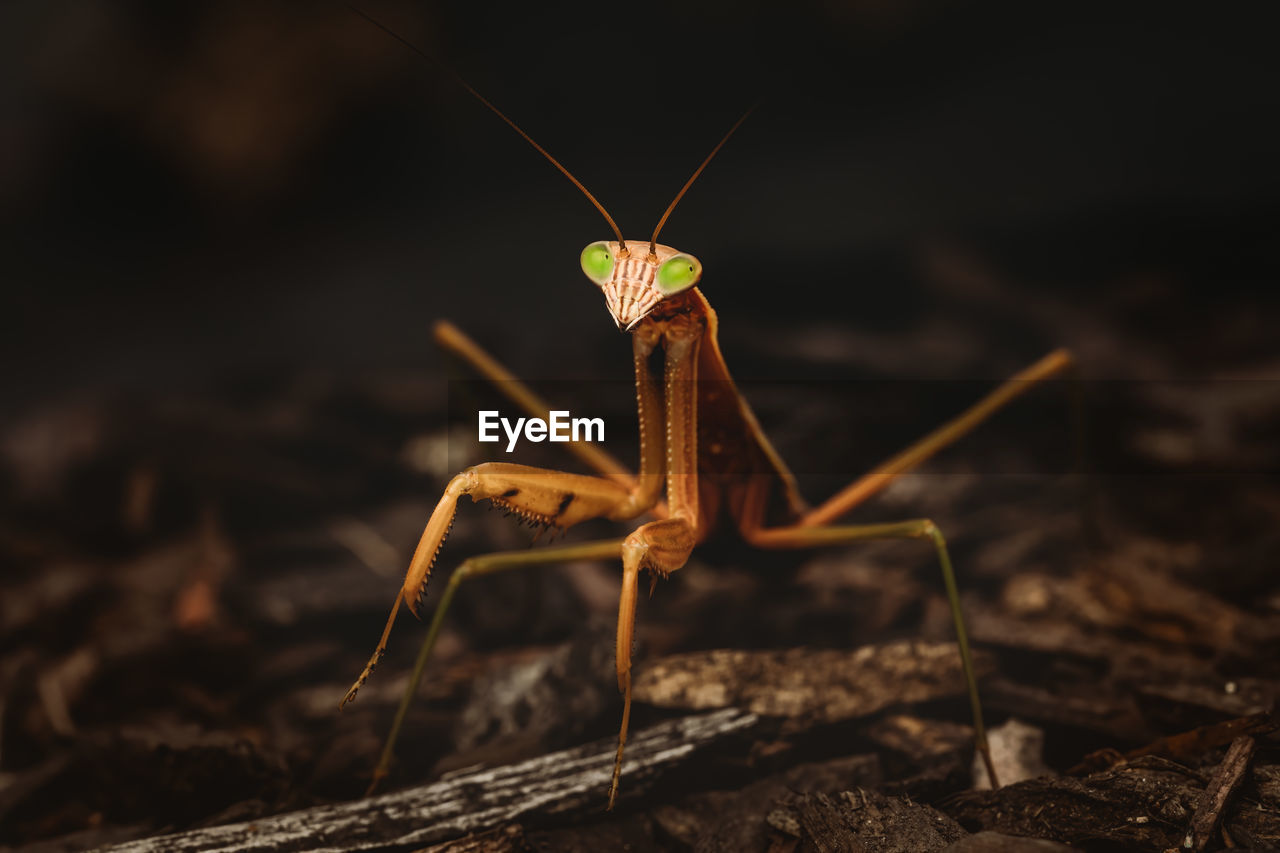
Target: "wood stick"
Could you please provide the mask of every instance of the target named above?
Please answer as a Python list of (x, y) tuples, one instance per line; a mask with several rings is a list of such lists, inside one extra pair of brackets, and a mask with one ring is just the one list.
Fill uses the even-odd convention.
[[(361, 800), (312, 808), (255, 820), (135, 841), (106, 849), (120, 853), (194, 853), (198, 851), (268, 851), (324, 848), (330, 851), (376, 848), (411, 848), (494, 828), (526, 815), (603, 812), (617, 746), (611, 738), (515, 764), (457, 774), (434, 783)], [(675, 719), (648, 728), (633, 737), (624, 769), (625, 797), (636, 796), (667, 772), (684, 764), (688, 758), (720, 741), (744, 735), (759, 725), (759, 717), (734, 708), (713, 713)]]
[(1250, 736), (1244, 736), (1234, 739), (1225, 757), (1211, 778), (1192, 818), (1188, 832), (1182, 844), (1182, 849), (1199, 853), (1204, 850), (1221, 818), (1228, 800), (1241, 783), (1256, 747), (1256, 740)]

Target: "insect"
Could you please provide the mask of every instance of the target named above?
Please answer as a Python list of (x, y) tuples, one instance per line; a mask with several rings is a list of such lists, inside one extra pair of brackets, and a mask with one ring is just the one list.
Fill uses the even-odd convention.
[[(795, 479), (761, 429), (751, 409), (734, 384), (719, 345), (717, 315), (699, 288), (703, 266), (694, 256), (657, 242), (660, 232), (681, 198), (750, 113), (741, 116), (684, 184), (647, 240), (627, 240), (601, 203), (563, 165), (455, 73), (459, 83), (513, 129), (569, 179), (605, 217), (615, 238), (591, 243), (580, 254), (581, 269), (603, 296), (616, 326), (631, 335), (640, 431), (639, 471), (634, 474), (597, 448), (583, 442), (565, 445), (597, 473), (593, 476), (507, 463), (483, 463), (459, 473), (449, 483), (427, 523), (374, 654), (340, 705), (352, 700), (380, 660), (402, 603), (417, 616), (434, 565), (463, 496), (492, 503), (535, 525), (562, 530), (598, 517), (622, 522), (651, 517), (620, 538), (515, 552), (500, 552), (468, 559), (452, 574), (437, 606), (369, 790), (387, 773), (398, 734), (452, 600), (463, 581), (500, 571), (584, 559), (618, 560), (623, 568), (616, 641), (616, 674), (624, 705), (607, 804), (612, 809), (617, 797), (631, 709), (631, 653), (640, 576), (648, 572), (654, 584), (684, 566), (694, 548), (711, 534), (714, 520), (727, 515), (741, 538), (760, 549), (797, 549), (881, 539), (920, 539), (934, 550), (946, 586), (971, 705), (977, 749), (995, 780), (954, 572), (942, 532), (929, 518), (868, 525), (835, 524), (840, 518), (1037, 383), (1064, 373), (1073, 364), (1069, 353), (1056, 350), (1002, 384), (975, 405), (813, 508), (800, 496)], [(466, 361), (532, 417), (545, 417), (550, 407), (455, 327), (443, 322), (436, 329), (437, 342)], [(430, 61), (434, 59), (376, 21), (365, 18)]]

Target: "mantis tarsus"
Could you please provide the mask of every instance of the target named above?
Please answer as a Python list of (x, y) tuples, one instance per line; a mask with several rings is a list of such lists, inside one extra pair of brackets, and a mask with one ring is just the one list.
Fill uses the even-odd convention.
[[(971, 704), (977, 749), (995, 781), (954, 573), (943, 534), (929, 518), (870, 525), (837, 525), (832, 523), (974, 427), (1035, 384), (1063, 373), (1072, 363), (1069, 353), (1056, 350), (1010, 379), (966, 411), (813, 508), (800, 497), (794, 477), (761, 430), (749, 405), (736, 388), (719, 348), (717, 316), (698, 287), (702, 266), (693, 256), (656, 242), (659, 233), (677, 203), (747, 115), (730, 129), (675, 196), (648, 241), (627, 240), (603, 206), (569, 171), (460, 77), (459, 83), (517, 132), (579, 188), (606, 219), (616, 239), (592, 243), (581, 253), (581, 269), (602, 292), (617, 328), (631, 334), (640, 429), (640, 466), (635, 475), (591, 444), (567, 445), (598, 477), (505, 463), (484, 463), (454, 476), (429, 518), (374, 654), (340, 704), (352, 701), (382, 655), (401, 603), (418, 615), (431, 570), (452, 523), (460, 496), (489, 501), (533, 523), (563, 529), (595, 517), (622, 521), (653, 516), (623, 538), (515, 552), (501, 552), (468, 559), (453, 573), (437, 607), (369, 789), (387, 774), (397, 736), (456, 589), (467, 579), (509, 569), (586, 559), (621, 560), (623, 575), (617, 631), (617, 679), (625, 703), (607, 805), (614, 807), (631, 711), (631, 650), (640, 573), (648, 571), (655, 582), (684, 566), (694, 547), (711, 534), (714, 520), (725, 511), (744, 540), (762, 549), (806, 548), (876, 539), (917, 539), (932, 545), (944, 577)], [(544, 417), (550, 407), (457, 329), (443, 321), (436, 328), (436, 341), (465, 360), (532, 417)], [(397, 34), (368, 19), (419, 54), (432, 59)]]

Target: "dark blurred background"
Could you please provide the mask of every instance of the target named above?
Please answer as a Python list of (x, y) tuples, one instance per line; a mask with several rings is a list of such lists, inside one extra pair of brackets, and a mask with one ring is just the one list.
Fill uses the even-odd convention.
[[(1243, 6), (1207, 10), (1191, 6), (912, 2), (683, 4), (654, 6), (373, 3), (366, 11), (452, 65), (568, 165), (608, 206), (630, 237), (645, 237), (670, 197), (728, 126), (755, 100), (763, 104), (678, 210), (662, 236), (705, 262), (705, 291), (723, 317), (727, 337), (776, 335), (816, 318), (873, 331), (895, 323), (922, 252), (956, 244), (1000, 251), (993, 262), (1016, 283), (1005, 307), (1044, 282), (1069, 291), (1080, 308), (1112, 298), (1117, 276), (1172, 273), (1153, 309), (1189, 338), (1209, 331), (1227, 294), (1271, 290), (1280, 126), (1274, 119), (1277, 78), (1267, 29)], [(3, 38), (3, 282), (7, 320), (0, 358), (5, 416), (75, 390), (190, 387), (221, 375), (287, 365), (347, 369), (434, 364), (425, 332), (437, 317), (451, 317), (488, 343), (554, 375), (566, 358), (617, 335), (575, 260), (580, 247), (609, 231), (569, 183), (444, 75), (338, 4), (233, 3), (6, 3)], [(1179, 369), (1194, 374), (1211, 366), (1188, 357)], [(517, 257), (527, 276), (503, 271)]]
[[(447, 365), (429, 339), (433, 322), (449, 317), (521, 374), (629, 424), (629, 350), (576, 257), (609, 229), (578, 191), (450, 78), (338, 3), (10, 1), (0, 11), (0, 552), (6, 568), (0, 702), (0, 824), (23, 809), (0, 843), (85, 831), (73, 848), (151, 832), (357, 795), (395, 703), (416, 635), (406, 632), (355, 711), (337, 719), (331, 707), (367, 654), (417, 535), (449, 472), (478, 459), (471, 421), (446, 418), (467, 374)], [(859, 0), (781, 4), (698, 2), (665, 5), (370, 2), (359, 7), (454, 68), (570, 168), (606, 205), (630, 239), (644, 239), (681, 183), (750, 104), (761, 104), (674, 213), (660, 240), (700, 257), (727, 359), (815, 500), (938, 423), (987, 387), (1057, 346), (1076, 352), (1093, 406), (1086, 423), (1092, 498), (1058, 480), (1079, 467), (1061, 394), (1040, 395), (937, 463), (955, 477), (910, 478), (863, 517), (935, 516), (946, 526), (972, 594), (991, 599), (1011, 576), (1030, 570), (1062, 574), (1141, 538), (1163, 572), (1275, 618), (1280, 412), (1276, 235), (1280, 220), (1280, 76), (1261, 6)], [(860, 610), (749, 580), (741, 553), (697, 567), (709, 579), (728, 566), (723, 587), (690, 585), (649, 609), (651, 648), (869, 643), (890, 634), (948, 636), (938, 586), (920, 554), (880, 549), (869, 560), (913, 565), (924, 587), (894, 574), (844, 581)], [(455, 665), (414, 723), (396, 785), (431, 777), (433, 761), (448, 758), (452, 715), (492, 650), (561, 642), (615, 607), (615, 569), (494, 580), (457, 607), (457, 630), (440, 654)], [(469, 554), (528, 541), (466, 508), (440, 571)], [(153, 753), (151, 737), (192, 758), (143, 771), (136, 790), (111, 774)], [(609, 733), (617, 721), (606, 671), (603, 711), (554, 743)], [(200, 799), (171, 794), (168, 774), (209, 767)], [(1062, 759), (1116, 740), (1095, 726), (1089, 740), (1059, 739)], [(255, 746), (241, 755), (209, 739), (225, 733)], [(1204, 653), (1249, 669), (1250, 652)], [(560, 464), (532, 447), (522, 462)], [(907, 584), (892, 609), (875, 598)]]

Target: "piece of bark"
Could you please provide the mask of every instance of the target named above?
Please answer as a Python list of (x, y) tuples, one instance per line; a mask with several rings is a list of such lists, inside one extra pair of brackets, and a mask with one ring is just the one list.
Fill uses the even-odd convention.
[(992, 677), (984, 682), (982, 694), (984, 706), (1043, 724), (1049, 723), (1094, 731), (1105, 735), (1112, 740), (1138, 742), (1153, 740), (1158, 735), (1145, 721), (1131, 698), (1105, 689), (1108, 685), (1096, 686), (1092, 689), (1077, 689), (1072, 694), (1017, 682), (1003, 677)]
[(1205, 849), (1221, 819), (1228, 800), (1241, 783), (1256, 748), (1256, 740), (1250, 736), (1241, 736), (1233, 741), (1225, 757), (1212, 777), (1192, 818), (1189, 830), (1181, 845), (1182, 849), (1200, 853)]
[(1082, 584), (1088, 600), (1077, 603), (1076, 612), (1089, 615), (1093, 623), (1109, 628), (1140, 632), (1159, 642), (1248, 655), (1250, 649), (1274, 643), (1280, 630), (1280, 620), (1258, 616), (1194, 587), (1163, 569), (1169, 559), (1166, 553), (1171, 547), (1161, 542), (1137, 542), (1109, 558), (1094, 571), (1083, 573)]
[[(827, 723), (867, 716), (895, 704), (922, 702), (965, 693), (965, 685), (955, 644), (902, 641), (859, 648), (852, 651), (802, 648), (783, 650), (720, 650), (673, 655), (648, 663), (638, 671), (633, 689), (636, 700), (663, 707), (696, 710), (736, 706), (764, 716), (785, 717), (805, 723)], [(975, 667), (980, 675), (991, 670), (990, 657), (975, 654)]]
[(1280, 728), (1280, 718), (1271, 713), (1260, 713), (1197, 728), (1187, 732), (1160, 738), (1146, 745), (1122, 754), (1114, 750), (1102, 750), (1089, 754), (1079, 763), (1068, 770), (1067, 775), (1082, 775), (1107, 769), (1117, 764), (1147, 755), (1154, 755), (1182, 762), (1190, 762), (1208, 751), (1230, 743), (1243, 736), (1265, 734)]
[(736, 790), (708, 790), (696, 791), (678, 802), (660, 805), (649, 812), (654, 834), (664, 849), (688, 850), (694, 853), (740, 853), (745, 850), (764, 850), (768, 846), (770, 833), (765, 817), (778, 803), (791, 795), (816, 792), (835, 793), (862, 787), (875, 788), (882, 784), (883, 777), (877, 755), (852, 755), (820, 762), (796, 765), (776, 774), (754, 781)]
[(879, 746), (896, 751), (917, 764), (924, 765), (942, 757), (955, 755), (973, 746), (973, 729), (969, 726), (948, 721), (925, 719), (906, 714), (895, 714), (880, 719), (868, 728), (867, 735)]
[(966, 832), (955, 821), (931, 807), (859, 788), (856, 792), (842, 792), (834, 796), (818, 793), (793, 796), (768, 815), (767, 822), (777, 833), (800, 840), (798, 850), (819, 853), (898, 853), (940, 851), (950, 843), (965, 836)]
[(147, 728), (124, 727), (114, 732), (101, 732), (79, 738), (55, 757), (22, 774), (0, 792), (0, 826), (10, 833), (30, 832), (35, 815), (81, 830), (97, 814), (111, 817), (110, 822), (137, 824), (159, 815), (173, 824), (188, 825), (225, 809), (240, 807), (256, 800), (276, 801), (287, 788), (290, 779), (286, 762), (274, 752), (223, 731), (206, 731), (194, 725), (174, 725), (158, 720)]
[(1137, 682), (1135, 692), (1149, 714), (1162, 709), (1166, 715), (1179, 713), (1203, 716), (1205, 711), (1237, 717), (1259, 714), (1280, 703), (1280, 680), (1261, 678), (1238, 678), (1227, 681), (1214, 672), (1189, 672), (1171, 673), (1156, 682)]
[(419, 853), (525, 853), (532, 849), (522, 828), (516, 823), (481, 833), (433, 845), (424, 849)]
[(530, 829), (526, 831), (529, 844), (529, 853), (600, 853), (604, 851), (634, 851), (638, 853), (666, 853), (663, 849), (654, 846), (652, 824), (642, 812), (634, 812), (623, 815), (612, 815), (605, 819), (591, 821), (581, 820), (571, 825), (548, 829)]
[(460, 760), (479, 747), (497, 740), (517, 738), (543, 745), (543, 749), (563, 748), (582, 739), (583, 732), (618, 701), (613, 637), (617, 628), (610, 622), (601, 620), (588, 623), (567, 642), (533, 659), (502, 667), (496, 667), (473, 681), (471, 695), (454, 728), (454, 741)]
[[(1249, 651), (1274, 643), (1280, 634), (1280, 619), (1255, 615), (1186, 582), (1168, 569), (1193, 557), (1184, 548), (1159, 541), (1138, 539), (1127, 542), (1123, 548), (1065, 579), (1038, 575), (1008, 581), (1003, 600), (1009, 611), (1031, 620), (1069, 621), (1095, 635), (1099, 629), (1143, 636), (1157, 648), (1178, 653), (1206, 649), (1247, 655)], [(1142, 646), (1129, 638), (1125, 644), (1138, 651)], [(973, 619), (976, 628), (983, 620)]]
[(959, 840), (945, 848), (941, 853), (1075, 853), (1076, 849), (1058, 842), (1041, 839), (1007, 835), (989, 831), (983, 831)]
[[(1173, 827), (1185, 825), (1198, 791), (1186, 777), (1165, 769), (1138, 769), (1136, 765), (1082, 779), (1046, 777), (1008, 786), (995, 791), (961, 793), (947, 804), (947, 813), (964, 824), (1014, 835), (1032, 835), (1070, 844), (1088, 845), (1103, 840), (1124, 849), (1159, 850), (1174, 846), (1178, 832)], [(1141, 763), (1149, 765), (1152, 759), (1144, 759)]]
[[(969, 791), (951, 797), (942, 808), (963, 825), (1011, 834), (1044, 838), (1087, 848), (1138, 850), (1165, 850), (1179, 847), (1206, 786), (1199, 774), (1164, 759), (1148, 756), (1112, 770), (1080, 779), (1071, 777), (1044, 777), (990, 791)], [(1280, 791), (1259, 791), (1259, 806), (1228, 808), (1223, 822), (1231, 835), (1246, 835), (1272, 843), (1280, 837)]]
[[(526, 815), (603, 811), (617, 746), (611, 738), (517, 764), (462, 774), (428, 785), (362, 800), (318, 807), (248, 822), (141, 840), (111, 849), (121, 853), (151, 853), (155, 851), (251, 851), (312, 849), (320, 845), (330, 850), (371, 849), (418, 846), (492, 829)], [(630, 739), (621, 784), (622, 797), (637, 795), (664, 773), (684, 764), (691, 755), (727, 738), (740, 736), (758, 726), (757, 716), (731, 709), (664, 722), (639, 732)]]
[[(1126, 636), (1122, 639), (1078, 624), (1064, 604), (1055, 609), (1023, 615), (1023, 611), (1005, 606), (995, 606), (976, 601), (966, 605), (967, 622), (972, 623), (970, 633), (972, 642), (1041, 654), (1054, 658), (1061, 657), (1105, 661), (1114, 675), (1135, 674), (1149, 678), (1153, 673), (1208, 674), (1212, 671), (1199, 656), (1140, 637)], [(1066, 583), (1057, 579), (1049, 579), (1056, 584)]]
[(896, 714), (881, 718), (867, 727), (866, 734), (877, 746), (889, 780), (882, 790), (887, 794), (931, 802), (943, 796), (968, 787), (972, 784), (971, 761), (974, 755), (974, 736), (972, 727), (953, 722), (925, 719), (905, 714)]

